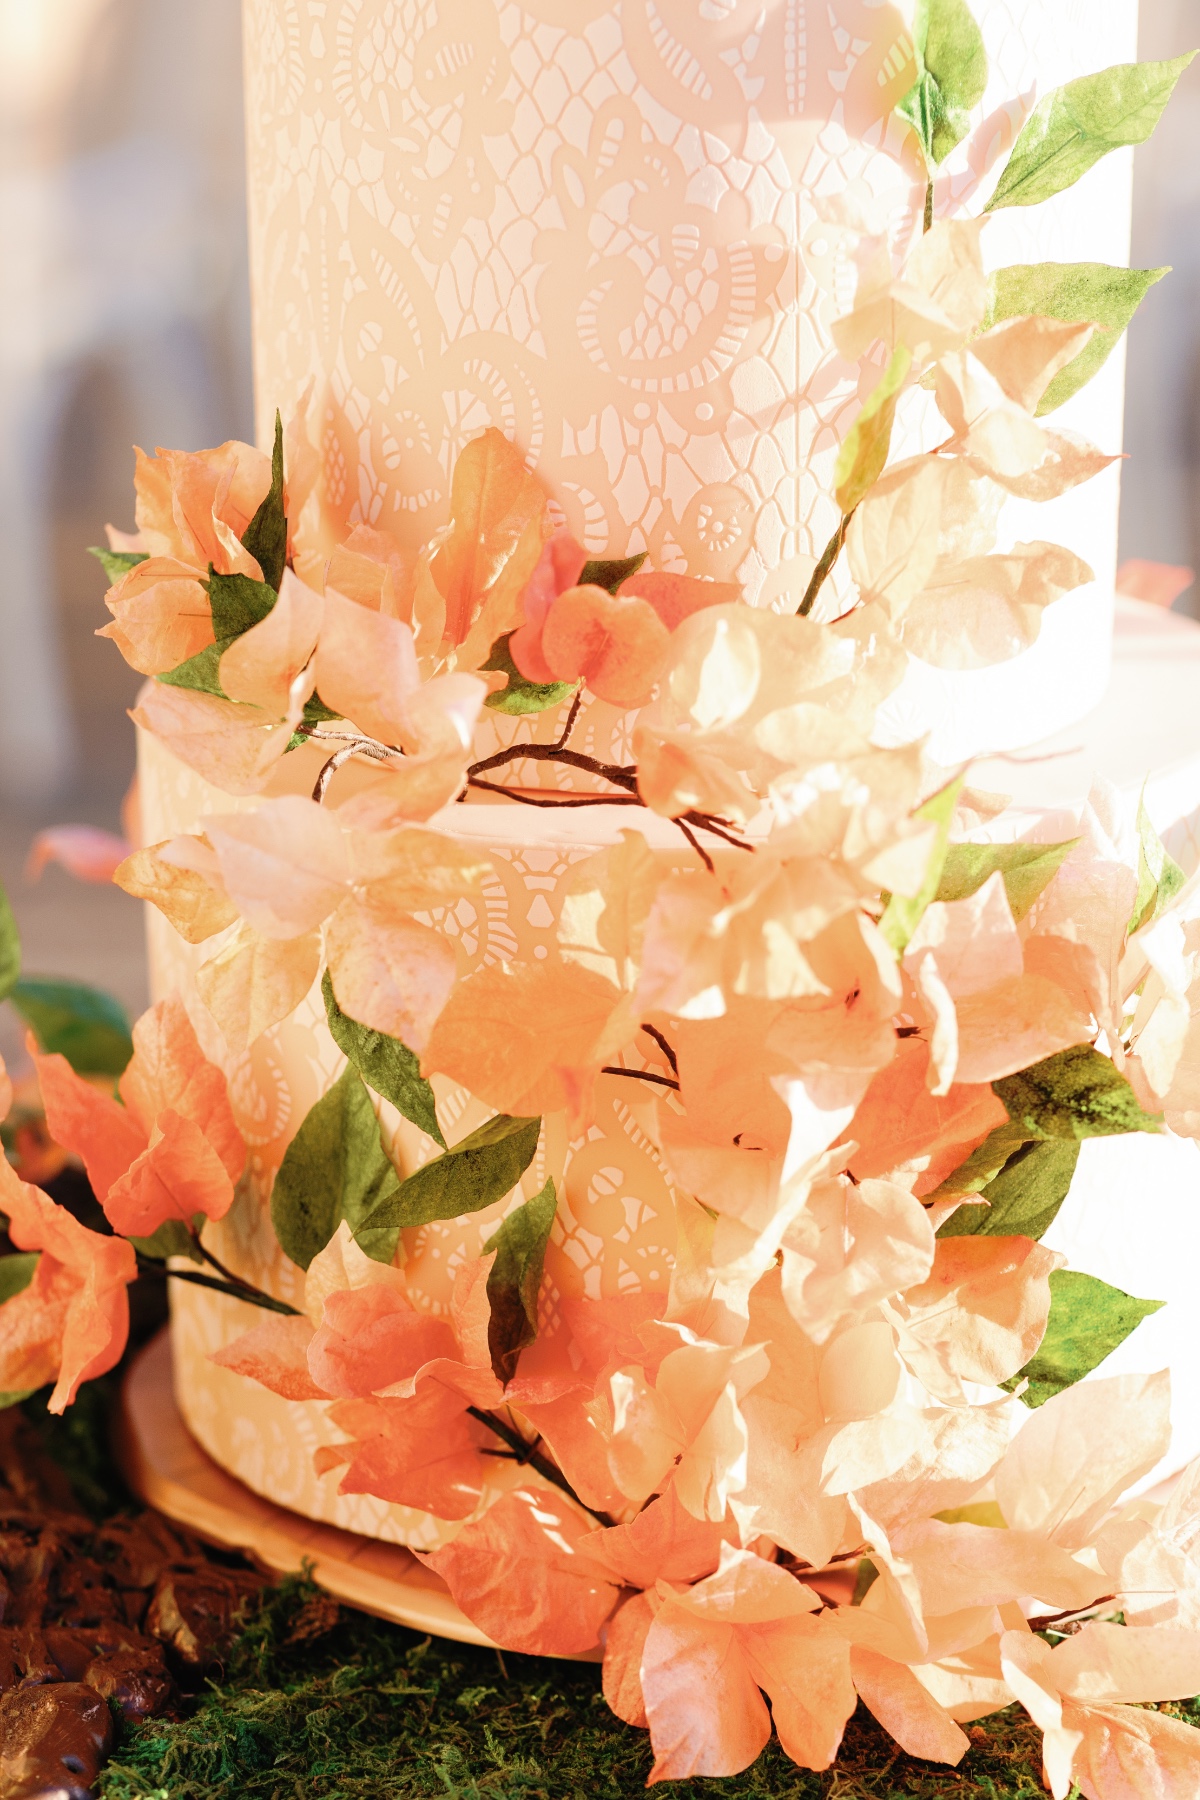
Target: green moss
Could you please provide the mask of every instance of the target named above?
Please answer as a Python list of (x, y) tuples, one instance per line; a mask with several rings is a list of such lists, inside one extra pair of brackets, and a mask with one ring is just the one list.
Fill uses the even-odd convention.
[[(642, 1792), (651, 1764), (647, 1735), (616, 1721), (601, 1697), (598, 1667), (507, 1655), (436, 1641), (347, 1612), (320, 1638), (310, 1636), (315, 1590), (296, 1579), (275, 1590), (236, 1644), (223, 1677), (212, 1685), (190, 1716), (176, 1722), (153, 1721), (127, 1736), (99, 1782), (102, 1800), (407, 1800), (615, 1800)], [(947, 1796), (981, 1796), (988, 1800), (1042, 1800), (1039, 1733), (1015, 1710), (970, 1728), (973, 1748), (958, 1771), (947, 1771), (909, 1759), (861, 1712), (851, 1723), (837, 1768), (820, 1776), (798, 1769), (773, 1744), (752, 1769), (736, 1779), (687, 1781), (665, 1790), (686, 1800), (941, 1800)]]

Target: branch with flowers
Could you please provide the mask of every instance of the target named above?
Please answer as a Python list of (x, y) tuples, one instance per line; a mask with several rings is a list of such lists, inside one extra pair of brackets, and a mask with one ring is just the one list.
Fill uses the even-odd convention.
[[(1088, 1137), (1198, 1128), (1196, 896), (1150, 826), (1097, 787), (1067, 841), (988, 842), (993, 800), (929, 764), (922, 745), (878, 742), (877, 714), (913, 655), (943, 668), (987, 667), (1033, 642), (1048, 604), (1091, 578), (1078, 556), (1045, 542), (997, 548), (1004, 498), (1053, 499), (1114, 459), (1044, 420), (1098, 369), (1155, 273), (1057, 265), (983, 272), (980, 219), (938, 218), (937, 172), (983, 92), (982, 42), (963, 0), (920, 0), (915, 88), (902, 105), (930, 172), (921, 233), (899, 270), (880, 245), (834, 338), (871, 388), (836, 463), (838, 523), (803, 592), (777, 612), (746, 605), (735, 587), (589, 553), (561, 530), (518, 450), (494, 429), (466, 445), (452, 473), (448, 524), (415, 555), (365, 523), (331, 541), (303, 413), (277, 429), (271, 459), (243, 444), (137, 460), (137, 534), (108, 549), (110, 636), (149, 682), (134, 718), (218, 791), (257, 802), (129, 855), (115, 878), (209, 954), (195, 987), (234, 1057), (288, 1017), (317, 984), (346, 1069), (300, 1123), (270, 1187), (274, 1236), (304, 1281), (298, 1310), (216, 1261), (204, 1232), (250, 1195), (229, 1095), (178, 998), (140, 1021), (117, 1101), (51, 1055), (38, 1062), (50, 1130), (84, 1165), (114, 1235), (90, 1234), (7, 1170), (0, 1201), (29, 1281), (4, 1289), (0, 1389), (55, 1379), (55, 1407), (121, 1354), (124, 1286), (155, 1246), (198, 1259), (170, 1272), (262, 1311), (214, 1360), (288, 1398), (325, 1403), (343, 1441), (316, 1456), (342, 1489), (429, 1512), (449, 1528), (430, 1561), (467, 1615), (506, 1648), (568, 1655), (604, 1642), (604, 1692), (618, 1716), (651, 1732), (656, 1780), (738, 1772), (775, 1732), (797, 1764), (827, 1768), (859, 1699), (908, 1752), (955, 1765), (969, 1748), (962, 1724), (1019, 1700), (1044, 1730), (1047, 1777), (1057, 1797), (1193, 1790), (1200, 1736), (1140, 1702), (1200, 1692), (1199, 1470), (1189, 1470), (1165, 1507), (1121, 1501), (1169, 1443), (1166, 1375), (1081, 1382), (1156, 1304), (1070, 1270), (1044, 1244)], [(672, 1191), (678, 1247), (668, 1288), (575, 1299), (555, 1280), (565, 1168), (547, 1126), (581, 1144), (613, 1088), (637, 1113)], [(455, 805), (475, 792), (518, 806), (609, 807), (670, 822), (679, 841), (609, 826), (563, 881), (552, 954), (472, 966), (430, 916), (483, 894), (492, 859), (455, 829)], [(1044, 98), (1019, 135), (987, 209), (1038, 203), (1153, 127), (1183, 63), (1105, 70)], [(440, 1313), (416, 1304), (404, 1271), (414, 1232), (491, 1210), (497, 1225)], [(595, 700), (625, 714), (632, 760), (578, 747)], [(384, 1100), (423, 1135), (423, 1160), (398, 1169), (379, 1125)], [(891, 459), (899, 408), (941, 418), (931, 450)], [(450, 1143), (434, 1080), (482, 1103), (484, 1123)], [(498, 748), (477, 753), (484, 710), (511, 722)], [(522, 724), (546, 712), (562, 723), (545, 741)], [(854, 1603), (828, 1571), (857, 1570)]]

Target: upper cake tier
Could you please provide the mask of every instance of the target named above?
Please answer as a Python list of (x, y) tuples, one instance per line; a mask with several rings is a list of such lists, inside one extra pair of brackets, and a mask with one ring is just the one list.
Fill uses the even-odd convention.
[[(798, 597), (837, 520), (832, 478), (837, 449), (861, 400), (859, 371), (836, 353), (830, 326), (850, 306), (865, 234), (887, 233), (897, 253), (919, 230), (926, 182), (911, 136), (891, 111), (913, 79), (911, 40), (900, 8), (872, 0), (736, 0), (712, 9), (684, 0), (347, 0), (245, 0), (250, 213), (259, 435), (313, 383), (312, 415), (324, 458), (324, 499), (334, 531), (358, 519), (392, 532), (413, 551), (446, 519), (449, 469), (466, 440), (496, 424), (533, 460), (576, 535), (596, 555), (647, 549), (653, 564), (741, 582), (760, 605)], [(891, 710), (905, 735), (927, 727), (938, 761), (1033, 742), (1090, 710), (1107, 684), (1118, 492), (1116, 468), (1046, 506), (1010, 501), (1002, 526), (1007, 540), (1048, 539), (1074, 548), (1096, 571), (1096, 581), (1054, 604), (1035, 647), (998, 668), (949, 674), (915, 663)], [(974, 131), (945, 164), (935, 192), (938, 214), (978, 213), (1021, 120), (1015, 102), (1136, 54), (1136, 0), (976, 0), (992, 71)], [(1107, 156), (1073, 191), (1037, 208), (1009, 207), (983, 233), (988, 267), (1035, 261), (1128, 261), (1131, 152)], [(1123, 360), (1119, 352), (1056, 419), (1111, 452), (1120, 450)], [(927, 422), (919, 392), (901, 408), (897, 450), (923, 447)]]

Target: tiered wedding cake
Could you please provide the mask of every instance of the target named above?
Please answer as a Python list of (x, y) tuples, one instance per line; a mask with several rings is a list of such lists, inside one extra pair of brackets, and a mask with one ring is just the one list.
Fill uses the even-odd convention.
[(1041, 1727), (1055, 1800), (1192, 1791), (1200, 1732), (1138, 1704), (1200, 1693), (1200, 1460), (1159, 1499), (1144, 1493), (1200, 1448), (1200, 1329), (1190, 1297), (1200, 1245), (1200, 892), (1182, 867), (1200, 795), (1200, 757), (1161, 704), (1197, 661), (1195, 627), (1122, 609), (1109, 693), (1123, 327), (1159, 271), (1128, 271), (1129, 147), (1147, 138), (1186, 63), (1133, 64), (1133, 3), (763, 1), (499, 0), (246, 0), (253, 271), (262, 444), (138, 457), (136, 536), (111, 535), (108, 634), (148, 680), (139, 700), (142, 840), (115, 879), (150, 902), (155, 995), (114, 1101), (53, 1054), (37, 1056), (49, 1130), (83, 1160), (114, 1237), (95, 1235), (0, 1165), (10, 1238), (0, 1387), (22, 1393), (53, 1377), (56, 1408), (121, 1355), (135, 1270), (170, 1278), (176, 1398), (191, 1432), (225, 1470), (296, 1513), (413, 1547), (477, 1635), (532, 1654), (603, 1653), (605, 1698), (623, 1720), (649, 1729), (656, 1779), (737, 1773), (775, 1732), (795, 1763), (825, 1769), (859, 1700), (910, 1754), (959, 1763), (966, 1721), (1020, 1701)]

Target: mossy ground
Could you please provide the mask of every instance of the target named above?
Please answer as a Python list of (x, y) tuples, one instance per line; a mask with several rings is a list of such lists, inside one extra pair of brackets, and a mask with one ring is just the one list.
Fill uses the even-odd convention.
[[(333, 1606), (299, 1578), (269, 1589), (236, 1640), (222, 1672), (174, 1718), (126, 1729), (96, 1788), (101, 1800), (420, 1800), (618, 1800), (642, 1792), (652, 1763), (647, 1736), (618, 1722), (603, 1700), (597, 1666), (506, 1655), (432, 1639)], [(820, 1775), (798, 1770), (773, 1743), (751, 1770), (736, 1778), (675, 1783), (662, 1790), (674, 1800), (1021, 1800), (1043, 1800), (1039, 1733), (1017, 1707), (968, 1728), (973, 1748), (956, 1771), (905, 1757), (862, 1710), (850, 1721), (837, 1767)], [(73, 1480), (80, 1501), (97, 1517), (127, 1501), (107, 1450), (103, 1386), (95, 1384), (63, 1420), (50, 1419), (36, 1402), (27, 1404), (52, 1455)], [(1169, 1709), (1200, 1723), (1200, 1706)]]
[[(435, 1796), (442, 1800), (617, 1800), (642, 1792), (651, 1764), (647, 1736), (616, 1721), (602, 1698), (597, 1667), (507, 1655), (426, 1639), (349, 1612), (321, 1638), (289, 1648), (287, 1642), (311, 1592), (296, 1580), (274, 1591), (234, 1647), (226, 1670), (187, 1718), (175, 1723), (153, 1722), (127, 1736), (101, 1779), (103, 1800), (344, 1800)], [(664, 1791), (685, 1800), (885, 1800), (977, 1795), (996, 1800), (1042, 1800), (1038, 1733), (1015, 1712), (972, 1729), (973, 1749), (958, 1771), (937, 1770), (904, 1757), (870, 1720), (853, 1720), (836, 1770), (818, 1775), (799, 1770), (774, 1745), (741, 1778), (684, 1782)]]

